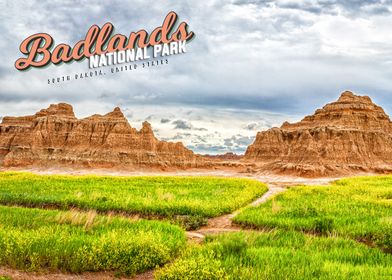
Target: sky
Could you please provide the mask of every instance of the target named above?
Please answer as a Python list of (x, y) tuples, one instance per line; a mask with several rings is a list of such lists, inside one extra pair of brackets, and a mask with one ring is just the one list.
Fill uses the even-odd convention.
[[(152, 124), (156, 136), (161, 140), (180, 141), (196, 152), (212, 154), (230, 152), (243, 153), (259, 131), (280, 125), (286, 120), (292, 122), (300, 120), (325, 104), (336, 100), (342, 91), (349, 90), (361, 95), (368, 95), (388, 113), (392, 113), (392, 101), (390, 97), (392, 86), (392, 0), (348, 1), (327, 0), (299, 1), (278, 0), (186, 1), (115, 1), (48, 1), (36, 0), (28, 1), (0, 0), (0, 116), (29, 115), (53, 103), (66, 102), (73, 105), (76, 116), (82, 118), (95, 113), (104, 114), (119, 105), (133, 127), (140, 128), (143, 121), (147, 120)], [(26, 37), (39, 32), (49, 33), (57, 43), (66, 43), (72, 46), (84, 37), (89, 27), (94, 24), (101, 26), (110, 21), (119, 33), (125, 34), (142, 29), (150, 31), (161, 24), (166, 14), (174, 10), (197, 36), (186, 45), (187, 53), (170, 57), (168, 65), (55, 84), (47, 85), (47, 78), (88, 72), (88, 60), (21, 72), (15, 69), (14, 63), (21, 56), (19, 45)]]

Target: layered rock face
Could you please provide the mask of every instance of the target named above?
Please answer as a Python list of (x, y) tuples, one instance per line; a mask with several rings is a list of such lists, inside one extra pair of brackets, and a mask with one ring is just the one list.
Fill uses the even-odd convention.
[(312, 115), (306, 117), (298, 123), (291, 124), (286, 122), (279, 128), (273, 128), (263, 132), (259, 132), (253, 144), (248, 147), (245, 156), (246, 160), (259, 163), (266, 169), (287, 173), (306, 176), (335, 175), (349, 173), (356, 171), (387, 172), (392, 171), (392, 123), (382, 108), (374, 104), (369, 97), (356, 95), (346, 90), (337, 101), (329, 104), (318, 110)]
[(144, 122), (142, 127), (139, 131), (131, 127), (119, 108), (105, 115), (95, 115), (82, 119), (77, 119), (74, 114), (72, 106), (64, 103), (60, 103), (43, 110), (32, 116), (18, 117), (4, 117), (0, 126), (0, 166), (8, 167), (13, 166), (23, 167), (28, 166), (46, 166), (67, 165), (89, 167), (111, 167), (115, 166), (127, 168), (142, 167), (176, 167), (181, 168), (196, 167), (202, 164), (203, 160), (192, 152), (184, 147), (182, 143), (175, 143), (160, 141), (154, 136), (151, 126), (148, 122)]

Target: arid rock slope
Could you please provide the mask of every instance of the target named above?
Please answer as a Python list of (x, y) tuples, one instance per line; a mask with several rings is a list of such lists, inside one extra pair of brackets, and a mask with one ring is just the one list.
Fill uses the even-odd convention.
[(256, 162), (264, 169), (290, 174), (306, 176), (319, 176), (345, 174), (361, 171), (368, 172), (392, 172), (392, 123), (382, 108), (374, 104), (368, 96), (356, 96), (351, 92), (345, 91), (336, 102), (331, 103), (316, 111), (313, 115), (305, 117), (302, 121), (292, 124), (286, 122), (279, 128), (274, 128), (258, 133), (254, 143), (248, 147), (245, 156), (246, 161)]
[(196, 167), (202, 164), (203, 160), (192, 152), (184, 147), (182, 143), (173, 143), (156, 140), (149, 122), (144, 122), (140, 131), (132, 128), (119, 108), (105, 115), (95, 115), (82, 119), (77, 119), (74, 114), (72, 106), (64, 103), (60, 103), (44, 109), (32, 116), (18, 117), (4, 117), (0, 126), (0, 166), (8, 167), (45, 166), (67, 165), (87, 167), (123, 167), (127, 168), (140, 167), (156, 167), (160, 168), (171, 167), (181, 168)]

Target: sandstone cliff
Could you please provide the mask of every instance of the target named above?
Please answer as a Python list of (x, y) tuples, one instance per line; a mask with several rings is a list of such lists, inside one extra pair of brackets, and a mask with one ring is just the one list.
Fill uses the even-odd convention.
[(119, 108), (105, 115), (95, 115), (82, 119), (77, 119), (74, 114), (72, 106), (65, 103), (61, 103), (40, 111), (33, 116), (15, 117), (4, 117), (0, 126), (0, 166), (8, 167), (45, 166), (67, 165), (87, 167), (122, 167), (126, 168), (147, 167), (174, 167), (181, 168), (196, 167), (203, 163), (202, 159), (191, 151), (184, 147), (182, 143), (175, 143), (160, 141), (155, 138), (151, 126), (148, 122), (144, 122), (142, 127), (139, 131), (131, 127)]
[(245, 160), (259, 163), (265, 169), (305, 176), (335, 175), (360, 171), (383, 172), (392, 172), (392, 123), (382, 108), (374, 104), (368, 96), (357, 96), (346, 90), (337, 101), (329, 104), (318, 110), (312, 115), (306, 117), (298, 123), (291, 124), (286, 122), (279, 128), (273, 128), (263, 132), (259, 132), (253, 144), (248, 147), (245, 156)]

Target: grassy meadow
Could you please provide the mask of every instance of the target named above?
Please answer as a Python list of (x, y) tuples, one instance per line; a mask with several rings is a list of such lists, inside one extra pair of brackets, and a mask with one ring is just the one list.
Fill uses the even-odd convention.
[(272, 279), (280, 280), (285, 279), (295, 280), (312, 279), (337, 280), (342, 279), (392, 279), (392, 255), (383, 253), (375, 248), (370, 248), (353, 240), (334, 237), (321, 237), (306, 235), (300, 232), (278, 230), (265, 233), (231, 233), (208, 237), (203, 245), (195, 245), (190, 247), (175, 261), (156, 272), (155, 278), (160, 280), (179, 279), (198, 280), (243, 279), (249, 280)]
[(15, 205), (34, 207), (54, 207), (62, 209), (76, 208), (84, 210), (94, 209), (101, 213), (113, 211), (124, 212), (130, 214), (155, 215), (169, 217), (175, 215), (185, 215), (207, 217), (212, 217), (231, 212), (247, 204), (267, 191), (267, 186), (255, 180), (234, 178), (200, 177), (149, 176), (143, 177), (86, 176), (33, 175), (29, 173), (7, 172), (0, 174), (0, 204)]
[[(78, 273), (85, 271), (114, 271), (121, 275), (132, 275), (159, 267), (154, 275), (156, 279), (304, 279), (392, 279), (392, 176), (360, 177), (339, 180), (328, 186), (303, 186), (293, 187), (256, 207), (246, 207), (234, 218), (235, 222), (256, 231), (221, 234), (207, 237), (202, 244), (186, 243), (184, 228), (161, 221), (133, 220), (116, 216), (112, 212), (171, 218), (180, 216), (208, 218), (226, 214), (242, 207), (266, 192), (267, 188), (264, 184), (248, 179), (204, 177), (127, 177), (35, 175), (28, 173), (6, 172), (0, 174), (0, 220), (0, 265), (29, 271), (46, 270)], [(38, 209), (22, 207), (46, 208)]]
[(133, 275), (166, 263), (179, 253), (180, 249), (185, 245), (186, 238), (183, 230), (177, 226), (162, 222), (141, 220), (137, 221), (121, 218), (97, 215), (94, 211), (86, 212), (48, 210), (0, 206), (0, 265), (30, 271), (49, 270), (79, 273), (85, 271), (114, 271), (120, 274)]
[(257, 207), (249, 207), (233, 219), (235, 222), (248, 227), (267, 229), (274, 229), (295, 230), (324, 235), (335, 235), (352, 238), (364, 242), (374, 244), (388, 251), (392, 252), (392, 176), (380, 176), (376, 177), (359, 177), (339, 180), (328, 186), (306, 186), (294, 187)]

